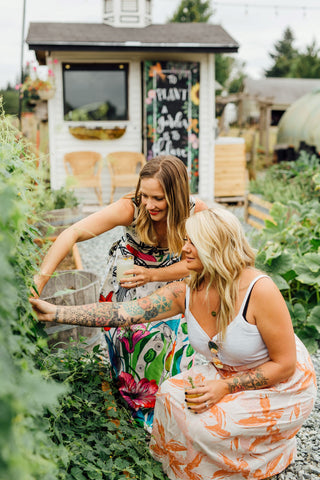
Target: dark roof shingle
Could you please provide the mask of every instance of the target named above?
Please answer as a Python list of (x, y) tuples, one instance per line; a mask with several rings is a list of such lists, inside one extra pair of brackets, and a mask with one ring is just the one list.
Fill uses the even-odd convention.
[(127, 28), (115, 27), (101, 23), (30, 23), (28, 35), (26, 40), (31, 50), (101, 50), (110, 51), (114, 50), (147, 51), (178, 51), (201, 52), (219, 52), (230, 53), (238, 51), (239, 45), (221, 26), (204, 23), (178, 23), (156, 24), (141, 28)]

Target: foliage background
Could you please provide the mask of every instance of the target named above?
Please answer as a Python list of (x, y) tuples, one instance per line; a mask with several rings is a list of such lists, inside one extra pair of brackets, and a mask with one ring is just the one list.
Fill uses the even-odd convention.
[(143, 480), (166, 479), (159, 464), (153, 460), (148, 451), (146, 433), (141, 427), (132, 423), (129, 413), (119, 402), (116, 407), (112, 390), (106, 381), (111, 377), (108, 368), (103, 366), (98, 348), (89, 354), (82, 345), (71, 344), (65, 349), (49, 350), (43, 328), (35, 320), (28, 300), (33, 278), (41, 252), (33, 240), (40, 235), (35, 225), (39, 217), (40, 209), (51, 203), (35, 158), (25, 141), (2, 113), (0, 117), (0, 238), (0, 408), (0, 480), (117, 480), (130, 478)]

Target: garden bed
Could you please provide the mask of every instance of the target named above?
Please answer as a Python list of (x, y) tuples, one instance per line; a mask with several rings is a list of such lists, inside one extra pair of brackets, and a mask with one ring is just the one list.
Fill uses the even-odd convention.
[(274, 221), (271, 215), (270, 216), (270, 211), (272, 207), (272, 203), (262, 199), (263, 197), (249, 193), (246, 197), (245, 204), (245, 215), (244, 215), (246, 223), (258, 229), (262, 229), (265, 225), (265, 220)]

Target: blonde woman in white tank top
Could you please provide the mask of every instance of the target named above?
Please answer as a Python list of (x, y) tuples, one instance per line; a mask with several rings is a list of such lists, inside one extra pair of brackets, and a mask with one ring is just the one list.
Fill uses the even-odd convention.
[(194, 214), (186, 222), (187, 239), (183, 249), (190, 275), (187, 281), (171, 283), (149, 296), (133, 302), (66, 307), (51, 305), (39, 300), (31, 300), (40, 320), (84, 325), (116, 327), (161, 320), (183, 312), (186, 318), (191, 346), (207, 358), (207, 364), (196, 366), (165, 381), (158, 389), (150, 448), (152, 456), (162, 463), (163, 469), (171, 480), (265, 479), (282, 471), (295, 459), (296, 449), (295, 436), (312, 410), (316, 395), (315, 372), (309, 355), (303, 344), (294, 334), (289, 313), (282, 295), (271, 279), (254, 268), (254, 253), (244, 236), (239, 222), (228, 210), (213, 208)]

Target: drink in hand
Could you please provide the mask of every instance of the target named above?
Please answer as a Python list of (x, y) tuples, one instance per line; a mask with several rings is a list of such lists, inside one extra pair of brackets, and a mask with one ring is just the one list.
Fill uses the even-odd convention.
[(117, 279), (119, 283), (120, 279), (133, 277), (133, 274), (131, 274), (125, 275), (124, 272), (133, 268), (134, 268), (134, 258), (135, 257), (127, 255), (129, 256), (123, 256), (118, 258), (117, 263)]

